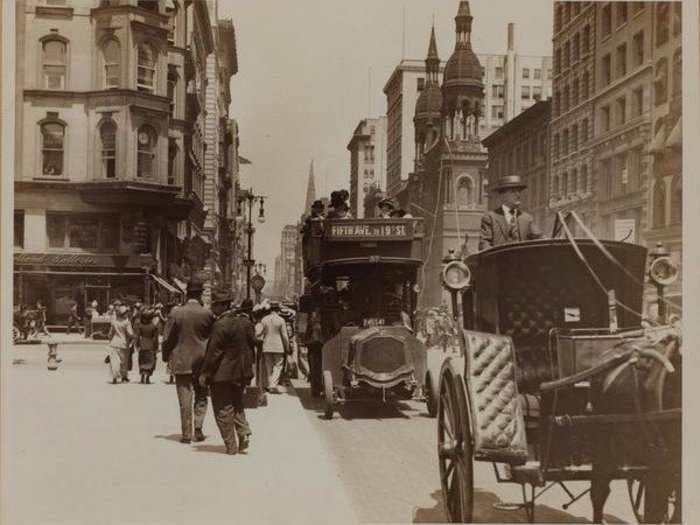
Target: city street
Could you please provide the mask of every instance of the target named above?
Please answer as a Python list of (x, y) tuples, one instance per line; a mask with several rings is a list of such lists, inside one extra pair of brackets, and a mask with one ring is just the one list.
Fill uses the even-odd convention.
[[(8, 523), (219, 523), (225, 521), (241, 523), (308, 523), (353, 522), (371, 523), (444, 522), (435, 449), (435, 420), (428, 417), (423, 403), (405, 402), (396, 407), (362, 404), (345, 406), (330, 422), (322, 418), (322, 403), (312, 398), (303, 379), (285, 394), (270, 397), (267, 407), (247, 411), (254, 433), (249, 454), (230, 457), (223, 454), (224, 448), (210, 410), (205, 425), (206, 442), (200, 444), (180, 445), (178, 409), (174, 387), (166, 383), (160, 363), (152, 385), (131, 384), (111, 386), (104, 362), (104, 347), (96, 344), (70, 344), (58, 348), (63, 361), (56, 372), (46, 370), (46, 346), (30, 345), (14, 347), (14, 364), (7, 368), (7, 507), (3, 509)], [(523, 511), (497, 511), (492, 505), (497, 502), (519, 502), (520, 487), (496, 484), (491, 464), (476, 464), (476, 522), (526, 522)], [(544, 495), (537, 506), (537, 522), (584, 523), (590, 519), (590, 504), (587, 495), (564, 512), (561, 508), (567, 497), (555, 487)], [(606, 509), (609, 523), (634, 522), (623, 483), (616, 482)]]

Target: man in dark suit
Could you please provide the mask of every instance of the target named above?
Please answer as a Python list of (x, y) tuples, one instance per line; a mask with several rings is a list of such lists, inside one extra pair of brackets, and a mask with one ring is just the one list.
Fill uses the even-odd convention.
[(527, 187), (517, 174), (501, 178), (495, 189), (499, 196), (501, 205), (494, 210), (485, 212), (482, 217), (479, 247), (480, 251), (497, 245), (542, 238), (542, 233), (535, 224), (532, 216), (520, 209), (521, 204), (520, 197), (521, 191)]
[[(214, 317), (211, 311), (201, 305), (202, 283), (194, 280), (188, 284), (186, 304), (172, 309), (169, 315), (162, 346), (164, 359), (167, 356), (171, 371), (175, 376), (176, 387), (180, 408), (182, 431), (181, 443), (190, 443), (192, 439), (193, 411), (194, 411), (194, 437), (195, 441), (205, 440), (202, 429), (207, 409), (207, 389), (202, 387), (196, 379), (199, 375), (203, 363), (206, 346), (214, 321)], [(194, 394), (194, 410), (193, 409), (193, 392)]]
[(252, 302), (248, 301), (241, 305), (242, 314), (236, 315), (230, 308), (232, 297), (227, 290), (216, 290), (212, 296), (212, 310), (217, 317), (207, 347), (199, 382), (202, 387), (210, 386), (212, 402), (216, 421), (226, 446), (227, 454), (232, 455), (244, 451), (248, 448), (251, 431), (245, 415), (243, 398), (245, 389), (250, 383), (254, 375), (255, 359), (254, 349), (256, 342), (255, 329), (246, 312), (252, 310)]

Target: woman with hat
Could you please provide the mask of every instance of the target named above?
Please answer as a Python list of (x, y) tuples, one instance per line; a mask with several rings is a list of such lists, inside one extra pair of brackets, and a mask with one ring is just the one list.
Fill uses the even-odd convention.
[(122, 305), (117, 308), (114, 319), (112, 320), (108, 337), (109, 343), (109, 359), (112, 375), (112, 383), (116, 384), (121, 377), (121, 382), (129, 382), (128, 373), (128, 365), (131, 341), (134, 339), (134, 333), (130, 322), (127, 316), (128, 308)]
[(379, 209), (379, 216), (382, 218), (391, 218), (391, 213), (395, 211), (398, 207), (397, 202), (392, 198), (387, 197), (381, 200), (377, 205)]
[(510, 175), (502, 178), (494, 189), (499, 194), (500, 206), (494, 210), (488, 211), (482, 215), (479, 250), (483, 250), (491, 247), (509, 243), (541, 238), (542, 234), (535, 224), (532, 216), (520, 209), (521, 203), (521, 192), (527, 187), (518, 175)]
[(150, 309), (144, 309), (140, 316), (140, 322), (134, 328), (136, 340), (136, 347), (138, 351), (138, 358), (139, 370), (142, 384), (146, 384), (150, 383), (150, 377), (155, 369), (156, 361), (156, 352), (158, 348), (158, 341), (159, 331), (157, 326), (152, 321), (154, 317), (154, 312)]

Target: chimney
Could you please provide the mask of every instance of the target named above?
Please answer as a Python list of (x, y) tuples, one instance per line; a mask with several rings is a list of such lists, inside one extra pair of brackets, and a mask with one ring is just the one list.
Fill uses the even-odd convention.
[(514, 23), (508, 23), (508, 34), (507, 39), (508, 37), (507, 47), (508, 51), (513, 51), (514, 49)]

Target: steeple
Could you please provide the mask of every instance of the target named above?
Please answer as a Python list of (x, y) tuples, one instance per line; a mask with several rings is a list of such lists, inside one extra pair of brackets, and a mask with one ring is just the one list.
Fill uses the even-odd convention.
[(314, 173), (314, 169), (313, 160), (311, 160), (307, 185), (306, 197), (306, 201), (304, 209), (304, 214), (309, 213), (313, 204), (316, 199), (316, 194)]
[(438, 84), (438, 78), (440, 63), (440, 59), (438, 54), (435, 33), (434, 24), (431, 31), (428, 53), (426, 60), (426, 67), (427, 77), (426, 82), (427, 84), (432, 83)]
[(473, 17), (471, 15), (469, 3), (467, 0), (462, 0), (460, 3), (457, 16), (455, 17), (457, 33), (456, 47), (466, 47), (471, 48), (471, 44), (470, 40)]
[(428, 52), (425, 62), (426, 66), (426, 80), (425, 85), (417, 100), (414, 116), (416, 155), (414, 161), (414, 169), (416, 173), (421, 172), (424, 152), (432, 145), (439, 134), (442, 103), (442, 93), (439, 83), (439, 77), (440, 59), (438, 54), (434, 26), (432, 27)]

